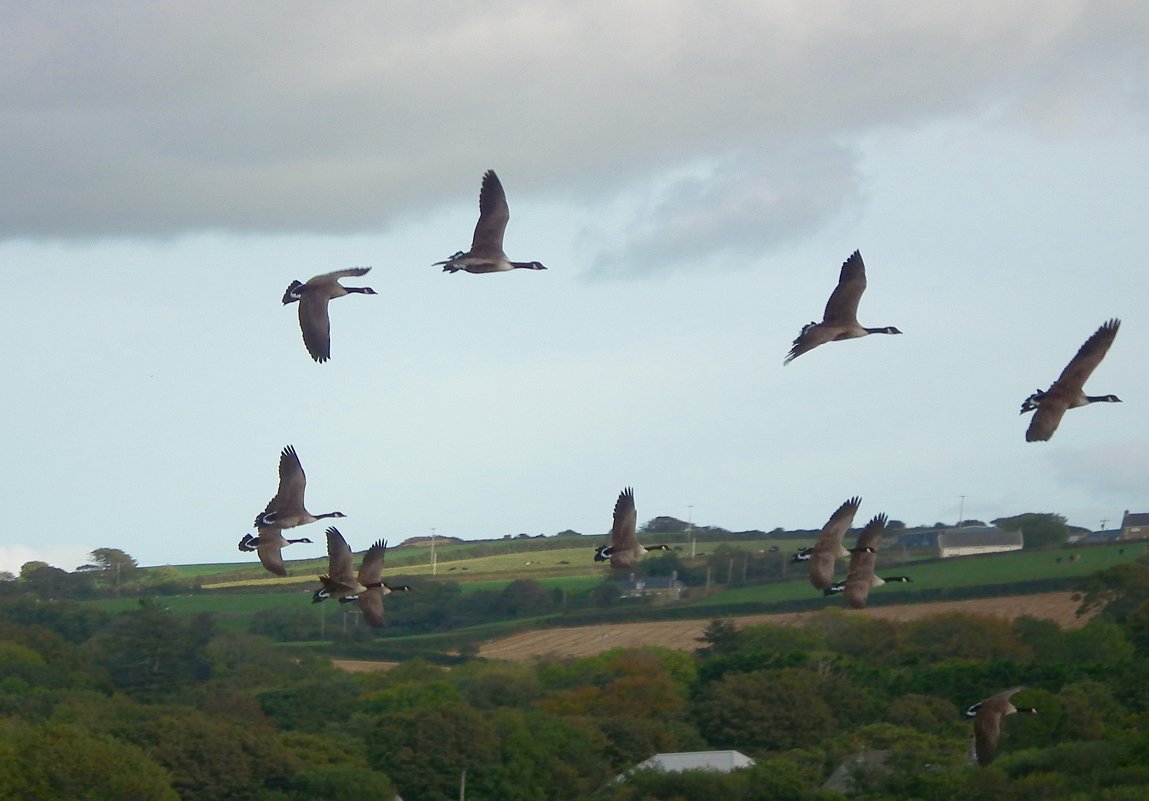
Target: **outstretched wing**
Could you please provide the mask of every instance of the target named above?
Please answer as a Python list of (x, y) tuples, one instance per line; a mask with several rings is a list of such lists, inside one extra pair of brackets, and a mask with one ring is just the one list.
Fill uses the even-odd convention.
[(838, 284), (832, 293), (825, 308), (823, 322), (844, 325), (855, 324), (859, 301), (867, 285), (864, 264), (859, 251), (855, 251), (842, 265)]
[(1071, 392), (1081, 391), (1085, 382), (1107, 353), (1114, 340), (1121, 321), (1115, 318), (1104, 323), (1085, 342), (1062, 372), (1056, 383)]
[(612, 549), (615, 553), (631, 551), (638, 546), (636, 534), (636, 510), (632, 488), (628, 487), (619, 494), (614, 510), (613, 523), (611, 533), (611, 541)]
[(348, 587), (355, 587), (355, 582), (353, 567), (353, 558), (351, 549), (338, 529), (330, 526), (326, 531), (329, 563), (329, 573), (331, 580)]
[(378, 540), (366, 552), (362, 560), (358, 574), (359, 583), (365, 586), (381, 582), (386, 550), (386, 541)]
[(501, 183), (493, 169), (484, 173), (480, 195), (480, 215), (474, 232), (471, 250), (475, 252), (491, 249), (502, 251), (504, 231), (509, 220), (509, 209)]

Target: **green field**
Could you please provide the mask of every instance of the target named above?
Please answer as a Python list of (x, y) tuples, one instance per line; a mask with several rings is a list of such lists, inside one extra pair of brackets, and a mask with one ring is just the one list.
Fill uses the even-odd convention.
[[(939, 589), (985, 585), (997, 585), (1060, 577), (1083, 576), (1119, 563), (1130, 562), (1146, 552), (1142, 546), (1106, 545), (1083, 548), (1024, 551), (969, 557), (913, 562), (877, 569), (878, 576), (907, 575), (913, 580), (913, 584), (896, 584), (875, 589), (875, 593), (895, 593), (901, 591)], [(744, 587), (737, 587), (717, 593), (698, 602), (698, 607), (745, 603), (772, 603), (810, 597), (812, 589), (804, 577), (804, 568), (795, 565), (798, 577), (787, 581)], [(838, 578), (844, 578), (847, 561), (839, 562)], [(1069, 561), (1072, 555), (1080, 556), (1077, 561)]]
[[(940, 560), (911, 561), (878, 570), (879, 575), (910, 575), (913, 584), (893, 584), (875, 589), (872, 598), (892, 599), (900, 594), (913, 601), (912, 595), (924, 591), (976, 587), (982, 585), (1000, 586), (1045, 579), (1082, 576), (1124, 562), (1132, 561), (1146, 552), (1143, 545), (1118, 544), (1083, 548), (1060, 548)], [(310, 606), (309, 594), (318, 586), (316, 577), (325, 567), (325, 559), (290, 563), (294, 575), (286, 579), (269, 576), (257, 564), (191, 565), (175, 567), (185, 575), (234, 574), (239, 566), (252, 576), (193, 594), (158, 597), (158, 602), (180, 615), (214, 613), (223, 627), (245, 630), (254, 614), (265, 610), (292, 606)], [(482, 591), (499, 591), (514, 579), (533, 579), (548, 588), (559, 588), (571, 593), (585, 593), (606, 579), (621, 576), (592, 561), (586, 546), (489, 556), (440, 563), (437, 580), (458, 582), (464, 594)], [(782, 602), (808, 600), (817, 596), (806, 580), (805, 564), (790, 565), (791, 579), (725, 589), (720, 586), (705, 597), (675, 605), (685, 615), (693, 608), (701, 618), (712, 609), (745, 606), (747, 611)], [(133, 598), (96, 600), (91, 603), (109, 612), (134, 608), (139, 602)], [(385, 574), (430, 577), (429, 565), (389, 568)], [(337, 607), (326, 604), (315, 608), (317, 617), (326, 615), (330, 626), (338, 617)], [(761, 541), (729, 543), (746, 549), (763, 550)], [(844, 577), (846, 561), (839, 562), (839, 577)], [(795, 549), (793, 543), (782, 546), (787, 553)]]

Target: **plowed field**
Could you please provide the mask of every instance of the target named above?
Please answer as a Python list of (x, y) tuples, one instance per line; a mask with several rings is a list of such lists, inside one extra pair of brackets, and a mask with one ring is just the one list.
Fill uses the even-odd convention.
[[(524, 660), (547, 655), (578, 657), (590, 656), (612, 648), (652, 645), (681, 650), (694, 650), (700, 647), (700, 639), (710, 620), (684, 620), (639, 623), (607, 624), (583, 627), (545, 629), (518, 634), (488, 643), (481, 647), (480, 656), (510, 660)], [(861, 610), (845, 610), (846, 614), (903, 621), (944, 612), (961, 612), (1002, 617), (1008, 619), (1026, 616), (1051, 620), (1066, 628), (1081, 627), (1088, 619), (1075, 616), (1078, 605), (1068, 592), (868, 608)], [(766, 622), (783, 624), (798, 623), (821, 611), (770, 615), (756, 615), (731, 618), (738, 626)]]

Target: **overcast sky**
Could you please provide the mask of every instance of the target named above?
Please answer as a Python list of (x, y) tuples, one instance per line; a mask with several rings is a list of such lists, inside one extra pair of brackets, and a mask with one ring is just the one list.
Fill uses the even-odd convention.
[[(640, 522), (662, 513), (731, 529), (817, 528), (847, 496), (863, 495), (860, 519), (882, 512), (913, 525), (1020, 513), (1054, 511), (1085, 527), (1116, 526), (1124, 509), (1149, 511), (1149, 320), (1145, 319), (1149, 241), (1149, 6), (1138, 0), (1009, 2), (528, 2), (162, 2), (140, 3), (0, 2), (0, 265), (5, 281), (0, 463), (5, 489), (0, 570), (37, 558), (73, 570), (94, 547), (120, 547), (144, 564), (237, 561), (236, 544), (275, 491), (279, 449), (294, 443), (307, 473), (309, 510), (346, 512), (340, 528), (354, 548), (431, 532), (469, 539), (562, 531), (605, 532), (618, 491), (633, 485)], [(1115, 344), (1086, 389), (1126, 401), (1070, 411), (1051, 442), (1026, 444), (1020, 402), (1055, 379), (1079, 345), (1110, 316), (1123, 319)], [(782, 368), (792, 338), (821, 313), (845, 257), (860, 248), (870, 281), (858, 319), (905, 332), (822, 346)], [(482, 173), (497, 170), (513, 213), (504, 242), (511, 259), (541, 261), (550, 269), (475, 276), (430, 266), (471, 243)], [(332, 302), (332, 362), (313, 364), (282, 294), (290, 280), (362, 264), (376, 296), (355, 295)], [(323, 554), (322, 523), (302, 530), (316, 542), (285, 552), (295, 559)]]

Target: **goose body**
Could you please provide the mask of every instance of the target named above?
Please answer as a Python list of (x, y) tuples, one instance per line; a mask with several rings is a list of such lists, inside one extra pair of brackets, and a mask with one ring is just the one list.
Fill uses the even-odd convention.
[(669, 545), (659, 544), (646, 547), (639, 543), (636, 534), (636, 510), (632, 488), (627, 487), (621, 492), (616, 501), (609, 544), (596, 549), (594, 561), (609, 561), (613, 569), (630, 569), (646, 553), (657, 550), (666, 551), (672, 550)]
[(1000, 736), (1001, 721), (1003, 717), (1019, 712), (1033, 714), (1037, 714), (1037, 709), (1032, 707), (1016, 707), (1011, 701), (1012, 696), (1026, 688), (1018, 686), (992, 696), (970, 707), (966, 712), (967, 717), (972, 711), (973, 715), (974, 749), (977, 762), (982, 766), (990, 764), (996, 755), (997, 747)]
[(1107, 353), (1114, 340), (1121, 321), (1115, 318), (1105, 323), (1089, 337), (1049, 389), (1043, 392), (1039, 389), (1025, 400), (1021, 407), (1021, 413), (1035, 412), (1026, 433), (1026, 442), (1047, 441), (1053, 436), (1066, 410), (1098, 402), (1121, 402), (1116, 395), (1092, 396), (1085, 394), (1083, 387), (1085, 382)]
[(287, 577), (287, 572), (283, 562), (281, 551), (285, 547), (291, 544), (313, 542), (308, 538), (288, 539), (283, 536), (280, 529), (272, 527), (259, 528), (259, 535), (254, 537), (250, 534), (245, 534), (238, 545), (239, 550), (246, 552), (256, 551), (262, 565), (270, 572), (278, 576)]
[(510, 216), (504, 190), (495, 172), (489, 169), (483, 177), (480, 195), (480, 215), (475, 228), (471, 248), (466, 252), (459, 251), (446, 260), (435, 262), (435, 266), (442, 265), (444, 272), (466, 271), (472, 273), (487, 273), (523, 269), (542, 270), (546, 267), (537, 261), (525, 262), (510, 261), (503, 250), (503, 237)]
[(902, 334), (900, 330), (892, 326), (869, 328), (860, 325), (857, 319), (857, 307), (867, 284), (864, 263), (859, 251), (855, 251), (842, 265), (838, 284), (832, 293), (826, 305), (822, 322), (812, 322), (804, 326), (784, 361), (785, 365), (799, 356), (827, 342), (856, 338), (876, 333), (891, 334)]
[(306, 477), (294, 447), (288, 444), (281, 453), (279, 463), (279, 484), (277, 493), (268, 504), (264, 511), (256, 517), (254, 525), (261, 530), (261, 539), (263, 535), (263, 529), (286, 529), (315, 522), (320, 519), (346, 516), (340, 512), (332, 512), (316, 515), (307, 511), (304, 505), (304, 498), (306, 486)]
[(392, 587), (381, 581), (387, 542), (380, 540), (375, 542), (364, 555), (357, 575), (353, 569), (353, 554), (341, 533), (334, 526), (326, 529), (329, 563), (328, 575), (319, 576), (322, 587), (313, 594), (313, 604), (335, 597), (341, 603), (357, 602), (366, 621), (373, 629), (384, 626), (383, 597), (395, 591), (409, 591), (410, 587), (406, 585)]
[(854, 497), (843, 503), (834, 513), (822, 529), (809, 555), (809, 578), (812, 585), (819, 590), (826, 590), (833, 582), (834, 569), (836, 560), (851, 555), (842, 545), (843, 536), (850, 527), (861, 502), (861, 497)]
[(330, 300), (354, 293), (376, 295), (371, 287), (345, 287), (339, 283), (339, 278), (363, 276), (372, 268), (356, 267), (315, 276), (305, 283), (295, 280), (287, 287), (282, 300), (284, 306), (293, 302), (299, 302), (298, 314), (299, 322), (306, 348), (314, 360), (320, 364), (330, 359), (330, 324), (328, 306)]

